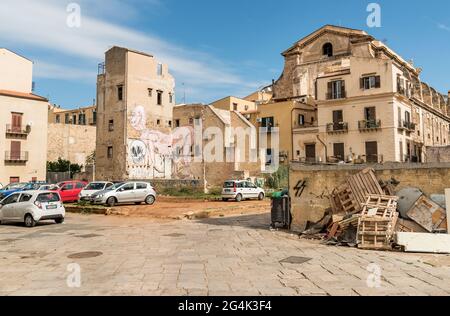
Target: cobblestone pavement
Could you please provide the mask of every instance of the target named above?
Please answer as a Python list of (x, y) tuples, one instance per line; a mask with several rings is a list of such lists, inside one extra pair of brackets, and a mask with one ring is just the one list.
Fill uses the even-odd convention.
[[(70, 215), (64, 225), (41, 225), (33, 229), (27, 229), (19, 225), (0, 225), (0, 295), (218, 295), (230, 296), (241, 295), (450, 295), (450, 256), (423, 255), (388, 252), (376, 252), (326, 246), (317, 242), (302, 240), (283, 232), (273, 232), (268, 229), (269, 215), (257, 215), (229, 218), (207, 219), (199, 221), (159, 221), (142, 218), (128, 218), (97, 216)], [(81, 259), (67, 258), (82, 252), (99, 252), (96, 257)], [(68, 287), (76, 285), (76, 267), (77, 263), (81, 269), (81, 287)], [(288, 257), (301, 257), (297, 263), (279, 263)]]

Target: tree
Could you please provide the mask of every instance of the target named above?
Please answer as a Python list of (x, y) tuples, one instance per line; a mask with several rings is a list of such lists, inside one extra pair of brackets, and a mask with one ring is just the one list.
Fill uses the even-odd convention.
[(72, 178), (74, 174), (79, 173), (80, 173), (83, 167), (82, 165), (76, 164), (71, 163), (69, 160), (65, 160), (61, 158), (57, 158), (59, 159), (55, 162), (47, 162), (47, 171), (50, 172), (69, 172), (70, 170), (70, 175)]

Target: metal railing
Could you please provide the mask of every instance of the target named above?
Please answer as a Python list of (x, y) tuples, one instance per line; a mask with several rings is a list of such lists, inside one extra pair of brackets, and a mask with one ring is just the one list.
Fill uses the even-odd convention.
[(401, 120), (398, 123), (398, 128), (400, 129), (404, 129), (408, 131), (415, 131), (418, 124), (407, 121)]
[(346, 92), (345, 90), (338, 93), (327, 93), (326, 96), (327, 100), (330, 100), (343, 99), (347, 97)]
[(381, 120), (362, 120), (364, 121), (359, 121), (358, 125), (360, 131), (369, 130), (376, 130), (381, 128)]
[(9, 134), (13, 134), (28, 135), (31, 131), (31, 127), (28, 125), (24, 127), (25, 126), (19, 126), (8, 124), (6, 126), (6, 133)]
[(26, 162), (28, 161), (29, 153), (28, 151), (24, 152), (16, 152), (6, 151), (5, 154), (5, 161), (10, 162)]
[(327, 124), (327, 132), (330, 133), (343, 133), (348, 132), (348, 123), (342, 122), (335, 122), (337, 123), (333, 123)]

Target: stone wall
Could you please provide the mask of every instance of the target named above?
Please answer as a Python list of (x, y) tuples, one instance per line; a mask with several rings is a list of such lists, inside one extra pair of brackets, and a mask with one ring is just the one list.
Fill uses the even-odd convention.
[(90, 155), (95, 151), (96, 137), (96, 126), (67, 125), (63, 124), (48, 124), (48, 136), (47, 161), (55, 161), (59, 158), (69, 160), (73, 163), (84, 165), (86, 164), (86, 157)]
[(426, 152), (427, 162), (432, 163), (437, 163), (442, 162), (449, 163), (450, 161), (450, 146), (445, 146), (447, 147), (427, 147)]
[[(306, 222), (310, 221), (314, 222), (319, 220), (323, 217), (325, 209), (330, 207), (328, 197), (332, 190), (338, 186), (345, 183), (346, 178), (351, 175), (355, 174), (368, 167), (367, 165), (350, 165), (334, 166), (324, 165), (310, 166), (294, 163), (290, 165), (289, 180), (289, 184), (292, 201), (293, 229), (297, 230), (304, 226)], [(386, 181), (393, 178), (401, 183), (397, 188), (399, 190), (405, 187), (411, 186), (420, 188), (426, 195), (437, 194), (444, 194), (446, 188), (450, 188), (450, 163), (407, 164), (393, 163), (385, 163), (387, 164), (373, 165), (369, 166), (375, 170), (378, 179)]]
[(155, 188), (158, 193), (158, 191), (160, 192), (165, 189), (169, 189), (178, 190), (184, 188), (192, 189), (193, 191), (202, 192), (204, 188), (202, 180), (168, 180), (160, 179), (158, 180), (150, 180), (151, 183)]

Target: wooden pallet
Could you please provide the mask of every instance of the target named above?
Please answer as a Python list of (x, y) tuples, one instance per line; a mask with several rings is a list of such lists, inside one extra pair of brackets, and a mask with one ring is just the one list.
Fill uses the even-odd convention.
[(385, 218), (392, 218), (397, 210), (398, 197), (394, 196), (376, 195), (372, 195), (370, 193), (367, 197), (366, 201), (363, 205), (363, 209), (361, 213), (362, 216), (375, 216)]
[(391, 250), (394, 236), (395, 229), (398, 217), (398, 212), (392, 217), (374, 217), (362, 216), (359, 218), (357, 238), (358, 242), (358, 248), (362, 249), (373, 250)]

